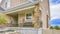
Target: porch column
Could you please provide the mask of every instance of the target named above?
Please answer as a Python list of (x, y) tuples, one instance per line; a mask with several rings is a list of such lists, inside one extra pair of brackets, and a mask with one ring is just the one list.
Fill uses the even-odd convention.
[(40, 15), (39, 8), (39, 3), (37, 4), (35, 4), (34, 13), (33, 24), (34, 22), (34, 28), (39, 28), (39, 24), (38, 23)]

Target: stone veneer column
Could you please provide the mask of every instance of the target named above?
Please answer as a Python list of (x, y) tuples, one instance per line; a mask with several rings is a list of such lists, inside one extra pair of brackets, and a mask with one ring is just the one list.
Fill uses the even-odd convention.
[(25, 13), (21, 13), (23, 14), (18, 14), (18, 25), (19, 27), (23, 27), (23, 24), (25, 20)]
[(39, 3), (37, 4), (35, 4), (34, 13), (33, 21), (34, 25), (34, 28), (39, 28), (39, 24), (38, 23), (40, 14), (39, 9)]

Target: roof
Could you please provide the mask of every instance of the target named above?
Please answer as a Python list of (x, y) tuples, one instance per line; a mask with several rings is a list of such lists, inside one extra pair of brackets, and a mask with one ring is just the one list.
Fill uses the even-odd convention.
[(29, 1), (27, 1), (20, 4), (12, 8), (6, 10), (10, 10), (19, 9), (29, 6), (34, 5), (42, 1), (39, 0), (37, 1), (33, 1), (35, 2)]
[(32, 6), (42, 1), (39, 0), (37, 1), (32, 1), (34, 2), (30, 1), (27, 1), (14, 7), (12, 8), (7, 9), (3, 12), (6, 12), (9, 11), (7, 12), (12, 11), (18, 9), (24, 8), (30, 6)]
[(5, 10), (1, 7), (0, 8), (0, 12), (3, 11)]

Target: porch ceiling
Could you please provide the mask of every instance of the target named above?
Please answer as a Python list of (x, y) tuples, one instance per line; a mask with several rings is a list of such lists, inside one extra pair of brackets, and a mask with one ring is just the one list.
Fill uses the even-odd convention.
[(34, 6), (26, 8), (16, 10), (8, 13), (4, 13), (10, 15), (14, 16), (13, 15), (15, 16), (15, 15), (23, 13), (28, 13), (33, 11), (34, 10)]

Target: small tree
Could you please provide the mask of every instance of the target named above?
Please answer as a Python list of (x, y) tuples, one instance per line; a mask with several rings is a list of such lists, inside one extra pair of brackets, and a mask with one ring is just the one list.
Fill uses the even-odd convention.
[(51, 26), (50, 29), (53, 29), (60, 30), (60, 27), (58, 26), (53, 26), (55, 27)]
[(54, 29), (59, 30), (60, 30), (60, 27), (56, 26), (55, 25)]
[(54, 29), (52, 25), (50, 28), (50, 29)]
[(2, 28), (7, 27), (7, 23), (5, 22), (7, 22), (6, 17), (4, 14), (0, 14), (0, 28)]
[(6, 19), (5, 15), (1, 14), (0, 15), (0, 24), (5, 24), (6, 22), (6, 20), (5, 17)]
[(2, 24), (6, 23), (6, 21), (4, 17), (0, 16), (0, 24)]

